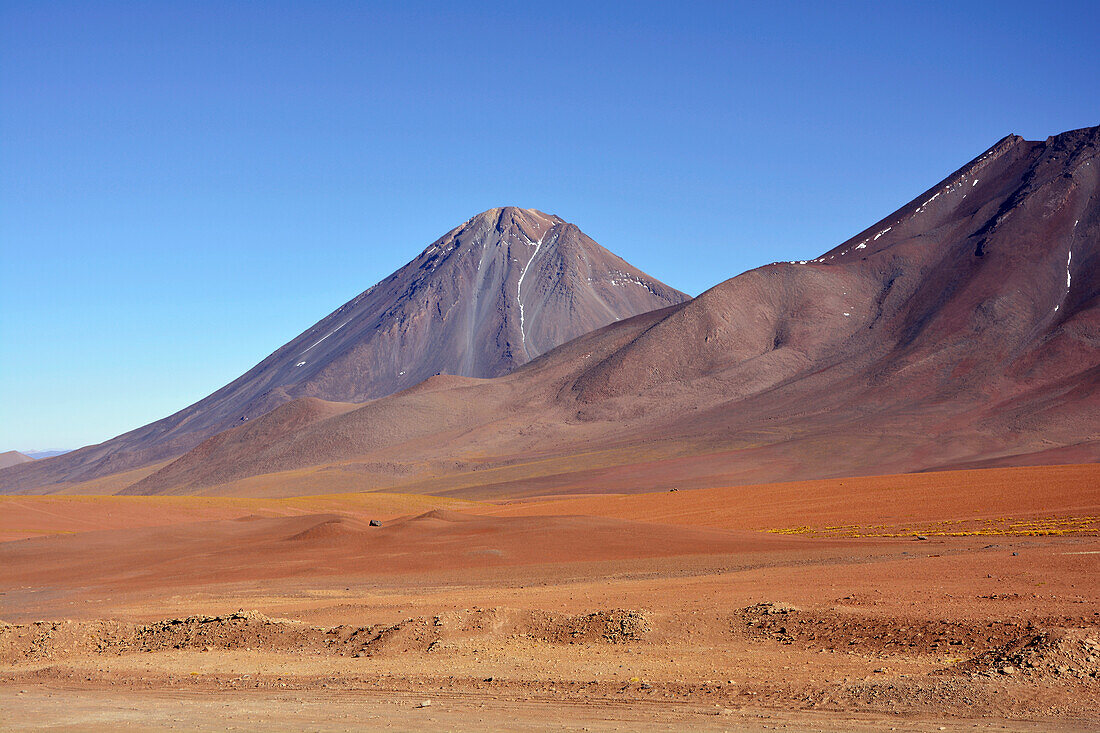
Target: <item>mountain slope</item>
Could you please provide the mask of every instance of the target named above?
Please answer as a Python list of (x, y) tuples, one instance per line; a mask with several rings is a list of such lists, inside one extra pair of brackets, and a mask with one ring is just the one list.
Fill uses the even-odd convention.
[(0, 475), (0, 490), (20, 489), (66, 481), (80, 481), (149, 464), (182, 453), (222, 430), (254, 419), (295, 398), (308, 397), (329, 401), (362, 402), (408, 388), (438, 373), (475, 377), (497, 377), (570, 339), (610, 323), (685, 300), (687, 296), (645, 275), (589, 238), (574, 225), (538, 211), (506, 207), (486, 211), (444, 235), (404, 267), (344, 305), (262, 361), (252, 370), (208, 397), (171, 416), (103, 443)]
[(1010, 135), (921, 196), (864, 232), (811, 262), (770, 264), (722, 283), (692, 301), (614, 324), (565, 344), (503, 378), (486, 382), (436, 383), (364, 405), (266, 442), (242, 427), (220, 437), (202, 456), (186, 455), (128, 489), (132, 493), (195, 491), (260, 474), (334, 465), (358, 473), (348, 490), (388, 487), (489, 496), (586, 490), (643, 490), (669, 486), (919, 471), (961, 465), (1009, 465), (1043, 460), (1100, 461), (1100, 279), (1096, 278), (1100, 224), (1100, 128), (1088, 128), (1032, 143)]

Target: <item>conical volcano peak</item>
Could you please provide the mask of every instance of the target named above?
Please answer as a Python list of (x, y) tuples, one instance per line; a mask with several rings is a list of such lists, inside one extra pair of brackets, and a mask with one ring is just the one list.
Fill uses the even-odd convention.
[(104, 443), (68, 454), (68, 458), (17, 479), (36, 485), (75, 478), (88, 478), (181, 454), (215, 433), (256, 418), (293, 399), (306, 397), (345, 402), (360, 402), (408, 389), (437, 374), (484, 378), (499, 376), (572, 339), (622, 319), (682, 302), (688, 297), (634, 268), (557, 215), (507, 205), (483, 211), (443, 235), (403, 267), (338, 308), (229, 385), (172, 416)]
[[(352, 401), (371, 398), (409, 387), (438, 372), (475, 377), (498, 376), (574, 337), (623, 318), (683, 301), (686, 296), (645, 275), (600, 246), (563, 218), (534, 209), (507, 206), (484, 210), (441, 237), (412, 262), (316, 325), (302, 342), (314, 349), (313, 337), (341, 331), (312, 354), (312, 362), (295, 353), (295, 341), (287, 346), (284, 361), (308, 370), (360, 351), (361, 336), (387, 323), (384, 331), (399, 342), (415, 341), (417, 349), (429, 352), (409, 360), (401, 343), (388, 344), (382, 363), (375, 362), (371, 392), (348, 383), (341, 392), (313, 396)], [(391, 323), (418, 325), (407, 333)], [(358, 354), (356, 371), (362, 377), (362, 354)], [(380, 301), (387, 304), (379, 314), (373, 309)], [(359, 328), (357, 312), (365, 315)], [(415, 368), (399, 368), (414, 361)]]
[(566, 222), (558, 216), (549, 215), (535, 209), (524, 209), (512, 206), (507, 206), (488, 210), (477, 216), (471, 221), (505, 237), (517, 235), (531, 242), (539, 242), (545, 239), (548, 233), (555, 227)]
[(498, 230), (503, 231), (508, 225), (523, 226), (532, 226), (536, 228), (545, 229), (559, 223), (564, 223), (563, 219), (555, 215), (550, 215), (535, 209), (526, 209), (513, 206), (505, 206), (487, 210), (474, 219), (484, 217), (496, 220)]
[[(486, 210), (440, 238), (410, 265), (407, 303), (421, 312), (434, 310), (442, 318), (458, 317), (479, 324), (491, 324), (492, 332), (479, 332), (469, 341), (454, 373), (469, 376), (498, 376), (584, 332), (571, 324), (582, 322), (595, 328), (635, 314), (683, 301), (684, 296), (642, 273), (597, 244), (572, 223), (538, 210), (507, 206)], [(451, 299), (447, 306), (433, 305), (436, 298)]]
[(505, 206), (488, 209), (472, 217), (455, 229), (451, 233), (475, 229), (493, 229), (502, 233), (512, 228), (520, 228), (526, 230), (546, 230), (558, 223), (564, 223), (563, 219), (555, 215), (550, 215), (535, 209), (526, 209), (514, 206)]
[(481, 247), (486, 244), (498, 245), (515, 238), (539, 243), (555, 226), (566, 223), (561, 217), (546, 214), (535, 209), (524, 209), (513, 206), (490, 208), (472, 217), (427, 247), (423, 254), (429, 256), (447, 255), (464, 246), (468, 249)]

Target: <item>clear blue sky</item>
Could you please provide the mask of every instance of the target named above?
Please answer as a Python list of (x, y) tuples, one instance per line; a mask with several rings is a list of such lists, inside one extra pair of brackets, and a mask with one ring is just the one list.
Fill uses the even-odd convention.
[(885, 215), (1011, 131), (1033, 139), (1100, 122), (1100, 4), (1096, 2), (748, 3), (508, 3), (50, 2), (0, 2), (0, 449), (70, 448), (100, 441), (175, 411), (229, 381), (336, 307), (396, 269), (444, 232), (481, 210), (509, 203), (558, 213), (645, 271), (692, 294), (770, 260), (811, 258)]

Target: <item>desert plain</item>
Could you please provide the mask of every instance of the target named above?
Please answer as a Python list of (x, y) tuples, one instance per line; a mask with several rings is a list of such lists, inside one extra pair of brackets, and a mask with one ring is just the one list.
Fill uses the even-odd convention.
[(0, 496), (0, 727), (60, 730), (394, 729), (737, 730), (1094, 730), (1100, 721), (1100, 464), (982, 469), (624, 494), (595, 493), (488, 500), (378, 492), (278, 498), (271, 498), (78, 495)]

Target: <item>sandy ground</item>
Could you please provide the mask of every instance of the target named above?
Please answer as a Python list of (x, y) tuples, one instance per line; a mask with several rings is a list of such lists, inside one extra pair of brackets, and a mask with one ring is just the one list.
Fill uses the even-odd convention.
[[(1052, 730), (1048, 722), (986, 719), (980, 721), (945, 719), (910, 720), (894, 716), (773, 710), (760, 707), (717, 711), (690, 703), (630, 703), (595, 700), (569, 705), (549, 704), (537, 699), (515, 700), (483, 695), (433, 695), (431, 707), (417, 707), (424, 699), (416, 693), (353, 691), (310, 693), (146, 691), (139, 694), (45, 686), (20, 692), (0, 689), (0, 707), (8, 716), (0, 728), (13, 730), (37, 727), (60, 731), (103, 729), (132, 731), (172, 729), (201, 731), (297, 729), (314, 731), (417, 730), (482, 731), (486, 730), (637, 731), (790, 731), (853, 732), (890, 730), (903, 732), (944, 731), (959, 733), (981, 729), (1041, 733)], [(1089, 731), (1095, 729), (1085, 723), (1058, 726), (1062, 731)]]
[[(402, 518), (392, 496), (308, 497), (297, 500), (157, 499), (22, 497), (0, 500), (0, 527), (25, 539), (0, 542), (0, 726), (59, 730), (238, 729), (797, 730), (1096, 730), (1100, 722), (1100, 537), (1087, 521), (1100, 515), (1095, 485), (1087, 481), (1077, 490), (1053, 474), (1045, 500), (1031, 495), (1015, 517), (999, 504), (980, 530), (953, 531), (953, 520), (974, 520), (970, 495), (950, 486), (899, 492), (880, 509), (861, 500), (840, 532), (828, 512), (851, 496), (852, 486), (819, 482), (805, 512), (787, 511), (779, 523), (753, 491), (707, 490), (637, 495), (630, 517), (619, 497), (562, 498), (506, 505), (435, 506), (435, 497), (406, 498), (417, 505)], [(678, 520), (662, 502), (678, 504)]]

